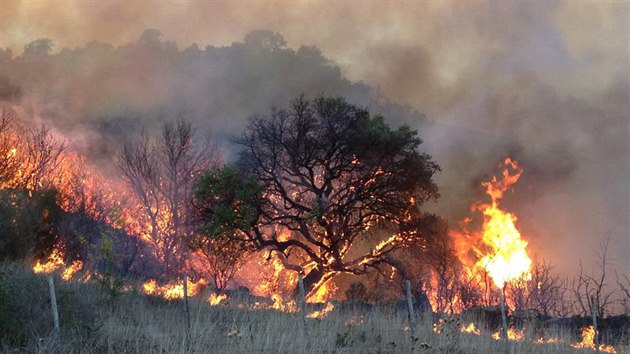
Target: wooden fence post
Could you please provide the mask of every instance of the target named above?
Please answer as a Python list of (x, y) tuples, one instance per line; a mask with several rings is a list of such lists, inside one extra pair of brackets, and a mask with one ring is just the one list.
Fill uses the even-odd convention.
[(415, 333), (415, 316), (414, 312), (413, 305), (411, 290), (411, 284), (410, 280), (406, 280), (405, 282), (406, 286), (406, 296), (408, 308), (409, 319), (409, 323), (411, 331), (411, 333)]
[(61, 349), (61, 345), (60, 324), (58, 310), (56, 298), (55, 288), (53, 276), (50, 274), (47, 276), (50, 294), (51, 306), (53, 317), (54, 325), (55, 349), (55, 353), (59, 353)]
[(188, 288), (187, 284), (188, 280), (186, 271), (184, 271), (183, 276), (183, 281), (184, 309), (186, 325), (186, 340), (188, 344), (190, 337), (190, 329), (191, 325), (190, 320), (189, 303), (188, 300)]
[(595, 351), (599, 353), (599, 344), (597, 320), (597, 307), (595, 296), (591, 295), (590, 299), (591, 305), (591, 309), (592, 321), (594, 329), (594, 339)]
[(303, 280), (303, 276), (302, 272), (299, 272), (298, 275), (299, 296), (299, 300), (300, 304), (301, 314), (303, 321), (304, 329), (306, 329), (306, 323), (307, 318), (306, 303), (305, 292)]
[(501, 315), (502, 319), (502, 329), (501, 336), (504, 341), (505, 339), (506, 347), (506, 353), (510, 354), (510, 344), (508, 334), (508, 329), (506, 311), (505, 300), (503, 294), (502, 288), (498, 288), (498, 294), (500, 302)]

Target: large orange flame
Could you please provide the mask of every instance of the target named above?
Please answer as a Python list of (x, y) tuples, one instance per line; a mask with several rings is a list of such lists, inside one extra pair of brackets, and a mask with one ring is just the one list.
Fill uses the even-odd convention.
[(491, 247), (491, 252), (485, 255), (478, 261), (478, 265), (485, 268), (499, 288), (504, 288), (505, 282), (520, 279), (530, 279), (532, 262), (527, 253), (527, 242), (521, 238), (521, 234), (515, 226), (517, 219), (515, 215), (504, 211), (499, 208), (499, 201), (507, 190), (518, 181), (523, 171), (514, 160), (507, 158), (503, 164), (504, 168), (502, 174), (503, 179), (499, 180), (494, 176), (491, 181), (484, 182), (483, 185), (486, 189), (487, 194), (491, 196), (492, 202), (488, 206), (487, 204), (479, 206), (484, 216), (483, 229), (483, 243)]
[[(452, 236), (459, 241), (456, 246), (460, 259), (466, 264), (470, 265), (468, 257), (471, 247), (477, 255), (477, 259), (472, 268), (485, 270), (498, 288), (503, 288), (506, 282), (522, 279), (527, 280), (531, 278), (531, 269), (532, 261), (527, 252), (527, 242), (522, 237), (516, 226), (517, 218), (514, 214), (505, 211), (500, 207), (499, 202), (507, 191), (518, 181), (523, 171), (516, 162), (510, 158), (506, 158), (499, 166), (502, 170), (500, 179), (493, 175), (491, 180), (482, 183), (491, 199), (490, 203), (475, 204), (470, 208), (474, 212), (481, 212), (483, 216), (483, 223), (480, 231), (470, 233), (453, 231)], [(469, 222), (470, 218), (464, 219), (464, 224)]]

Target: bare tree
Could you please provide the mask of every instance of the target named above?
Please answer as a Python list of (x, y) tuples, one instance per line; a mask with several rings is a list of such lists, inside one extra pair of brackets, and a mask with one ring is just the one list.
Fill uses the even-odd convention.
[(454, 307), (459, 299), (459, 294), (462, 285), (461, 280), (464, 278), (462, 265), (459, 261), (452, 245), (452, 240), (448, 235), (447, 227), (444, 222), (442, 231), (436, 233), (428, 240), (424, 246), (425, 250), (425, 258), (426, 265), (431, 269), (433, 282), (427, 285), (435, 296), (436, 311), (454, 313), (462, 309)]
[[(596, 254), (599, 262), (599, 268), (597, 272), (594, 270), (590, 272), (585, 272), (580, 260), (579, 272), (574, 278), (572, 284), (572, 291), (574, 299), (576, 311), (583, 316), (589, 316), (592, 312), (594, 306), (598, 317), (603, 317), (608, 314), (609, 307), (613, 304), (615, 290), (609, 289), (607, 276), (607, 272), (610, 262), (607, 255), (610, 238), (608, 237), (601, 242), (600, 247)], [(594, 298), (594, 304), (590, 299)]]
[(189, 251), (187, 244), (195, 232), (192, 212), (193, 182), (203, 171), (216, 166), (219, 160), (218, 150), (209, 143), (200, 143), (195, 140), (195, 133), (190, 124), (182, 120), (164, 124), (161, 136), (157, 138), (151, 138), (145, 135), (139, 139), (125, 144), (119, 157), (118, 165), (124, 179), (130, 187), (141, 206), (149, 226), (151, 239), (156, 244), (160, 258), (164, 263), (167, 271), (173, 274), (178, 274)]
[(248, 250), (241, 244), (232, 242), (229, 238), (224, 237), (218, 238), (210, 238), (209, 237), (194, 237), (191, 246), (204, 256), (196, 258), (200, 266), (195, 269), (201, 268), (205, 276), (209, 277), (214, 288), (219, 291), (223, 291), (227, 288), (247, 256)]
[(49, 129), (44, 126), (37, 128), (28, 127), (20, 123), (15, 117), (11, 111), (4, 109), (0, 115), (0, 188), (21, 188), (33, 191), (51, 186), (50, 178), (61, 160), (62, 153), (65, 149), (65, 144), (52, 136)]
[(506, 294), (509, 301), (514, 307), (514, 310), (520, 311), (524, 310), (533, 309), (539, 310), (542, 315), (549, 316), (564, 316), (569, 315), (571, 311), (567, 303), (567, 288), (565, 283), (562, 278), (552, 273), (553, 266), (544, 260), (542, 261), (534, 260), (531, 271), (531, 279), (521, 279), (517, 281), (506, 284)]
[(616, 274), (617, 278), (617, 283), (619, 287), (621, 293), (621, 297), (620, 302), (622, 307), (625, 314), (630, 314), (630, 277), (625, 274)]
[(553, 266), (544, 260), (541, 262), (534, 262), (532, 273), (532, 278), (529, 286), (532, 292), (529, 307), (538, 309), (544, 316), (558, 316), (562, 317), (570, 315), (570, 311), (566, 302), (567, 292), (566, 282), (559, 276), (552, 274)]
[(62, 142), (53, 137), (49, 130), (45, 125), (37, 129), (31, 129), (28, 133), (27, 143), (25, 147), (26, 151), (27, 166), (23, 172), (24, 178), (23, 184), (27, 185), (27, 188), (32, 190), (41, 188), (50, 182), (49, 177), (53, 175), (53, 171), (57, 168), (61, 160), (62, 154), (66, 147), (64, 142)]
[(11, 186), (19, 168), (20, 162), (16, 156), (17, 152), (17, 142), (18, 138), (12, 129), (12, 124), (14, 120), (12, 113), (4, 108), (0, 114), (0, 190), (10, 186)]

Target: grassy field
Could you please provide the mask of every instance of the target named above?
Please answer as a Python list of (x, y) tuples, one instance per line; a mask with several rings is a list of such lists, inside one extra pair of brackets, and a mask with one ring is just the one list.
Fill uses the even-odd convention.
[[(187, 339), (182, 302), (149, 297), (132, 290), (113, 296), (100, 282), (84, 283), (56, 281), (61, 324), (62, 353), (340, 353), (506, 353), (508, 349), (512, 353), (590, 353), (595, 351), (573, 348), (568, 344), (580, 341), (577, 335), (562, 331), (547, 334), (562, 340), (556, 343), (538, 344), (530, 340), (510, 341), (507, 349), (506, 343), (492, 339), (489, 332), (478, 335), (460, 332), (461, 323), (455, 321), (444, 325), (441, 335), (436, 333), (431, 319), (421, 320), (412, 333), (404, 313), (395, 313), (391, 307), (383, 306), (367, 313), (341, 313), (335, 310), (323, 319), (308, 319), (305, 326), (301, 315), (270, 310), (250, 310), (234, 299), (217, 306), (209, 306), (204, 297), (191, 298), (191, 331)], [(53, 327), (46, 276), (35, 275), (26, 268), (13, 264), (6, 264), (0, 267), (0, 315), (1, 352), (54, 353)], [(623, 344), (616, 347), (618, 353), (630, 353), (629, 341), (625, 337)]]

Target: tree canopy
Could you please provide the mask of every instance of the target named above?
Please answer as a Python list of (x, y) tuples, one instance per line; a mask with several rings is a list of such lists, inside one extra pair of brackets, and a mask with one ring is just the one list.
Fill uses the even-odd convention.
[(432, 178), (440, 167), (418, 149), (422, 141), (416, 132), (405, 125), (392, 130), (381, 116), (370, 116), (368, 110), (353, 105), (340, 98), (319, 97), (312, 101), (300, 96), (286, 109), (274, 109), (269, 116), (254, 116), (237, 142), (242, 148), (237, 164), (210, 171), (198, 181), (196, 191), (200, 217), (204, 221), (206, 233), (212, 237), (231, 235), (232, 240), (275, 252), (287, 268), (307, 274), (307, 288), (316, 288), (335, 274), (342, 273), (362, 274), (390, 263), (387, 257), (395, 251), (421, 241), (424, 237), (421, 227), (423, 216), (418, 207), (428, 200), (438, 198), (438, 189)]

